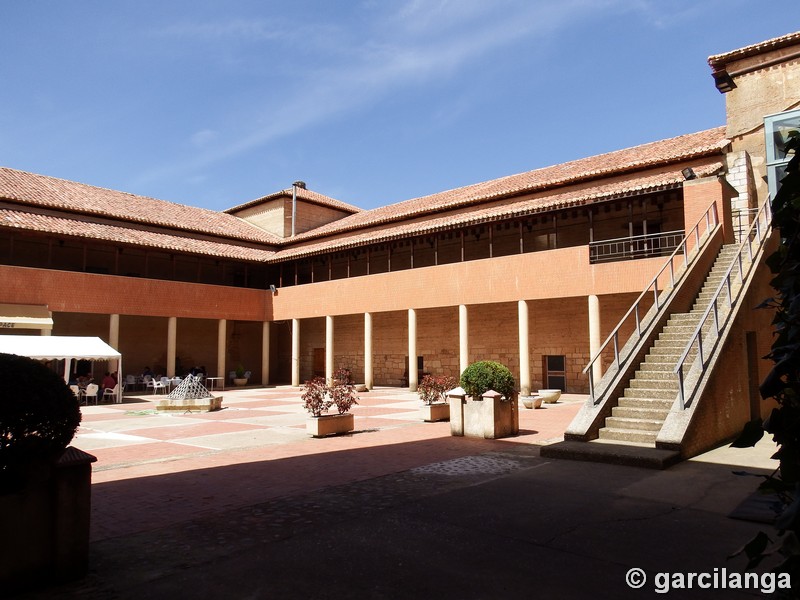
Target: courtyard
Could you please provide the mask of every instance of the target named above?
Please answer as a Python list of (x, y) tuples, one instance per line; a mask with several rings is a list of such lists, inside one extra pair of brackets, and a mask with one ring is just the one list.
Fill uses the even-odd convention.
[[(83, 581), (27, 594), (24, 598), (240, 598), (523, 598), (543, 594), (566, 598), (640, 598), (655, 592), (657, 578), (665, 572), (744, 570), (744, 559), (725, 558), (761, 530), (772, 531), (769, 525), (731, 517), (750, 505), (758, 479), (734, 475), (734, 470), (766, 475), (773, 467), (771, 441), (745, 451), (722, 447), (663, 471), (613, 465), (542, 459), (539, 447), (558, 440), (585, 397), (566, 395), (556, 404), (520, 412), (520, 436), (496, 441), (450, 437), (448, 423), (421, 423), (417, 395), (399, 388), (379, 388), (360, 395), (354, 434), (317, 440), (307, 436), (297, 387), (238, 389), (224, 392), (224, 409), (215, 413), (159, 414), (154, 410), (156, 397), (127, 396), (122, 404), (88, 406), (74, 445), (98, 457), (93, 474), (90, 573)], [(758, 589), (673, 589), (683, 598), (761, 598)], [(647, 579), (646, 589), (631, 589), (624, 578), (631, 568), (642, 568)]]

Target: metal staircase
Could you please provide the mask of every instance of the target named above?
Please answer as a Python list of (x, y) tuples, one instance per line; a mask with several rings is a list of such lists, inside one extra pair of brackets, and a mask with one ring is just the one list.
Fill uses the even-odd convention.
[[(674, 368), (695, 331), (702, 317), (737, 253), (738, 244), (730, 244), (722, 247), (702, 288), (689, 312), (672, 314), (612, 411), (612, 416), (605, 419), (605, 426), (599, 429), (599, 439), (655, 446), (656, 438), (679, 393), (679, 383), (674, 373)], [(696, 351), (689, 354), (691, 360)]]

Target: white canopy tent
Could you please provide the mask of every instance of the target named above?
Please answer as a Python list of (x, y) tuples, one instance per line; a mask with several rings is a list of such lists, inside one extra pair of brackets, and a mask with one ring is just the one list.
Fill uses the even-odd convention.
[[(120, 353), (97, 337), (53, 336), (0, 335), (0, 353), (9, 353), (41, 360), (65, 360), (64, 375), (65, 381), (69, 381), (72, 360), (112, 360), (117, 361), (117, 372), (122, 373), (122, 357)], [(119, 385), (117, 401), (122, 402), (122, 386)]]
[(37, 305), (0, 304), (0, 328), (5, 329), (36, 329), (49, 333), (53, 326), (52, 314), (49, 310), (47, 306)]

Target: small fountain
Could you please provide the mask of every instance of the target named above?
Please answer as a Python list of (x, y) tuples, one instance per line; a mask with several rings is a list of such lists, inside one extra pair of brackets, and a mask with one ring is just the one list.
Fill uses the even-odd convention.
[(221, 409), (222, 396), (212, 395), (202, 383), (201, 377), (193, 375), (187, 375), (173, 391), (169, 393), (167, 397), (159, 402), (157, 406), (157, 410), (190, 412), (195, 411), (212, 411)]

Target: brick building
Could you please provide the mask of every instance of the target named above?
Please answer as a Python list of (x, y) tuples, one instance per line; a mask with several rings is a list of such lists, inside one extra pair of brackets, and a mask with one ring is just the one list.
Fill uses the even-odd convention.
[[(779, 173), (781, 158), (764, 138), (765, 122), (776, 131), (798, 117), (800, 34), (796, 33), (708, 59), (717, 87), (725, 94), (728, 118), (725, 126), (527, 172), (365, 211), (311, 190), (302, 182), (220, 213), (0, 167), (0, 300), (5, 311), (0, 320), (9, 333), (99, 336), (124, 354), (127, 373), (139, 373), (146, 365), (161, 375), (181, 375), (196, 365), (224, 378), (240, 364), (252, 372), (253, 384), (295, 384), (346, 366), (366, 385), (415, 386), (423, 372), (457, 375), (471, 361), (493, 358), (510, 366), (524, 395), (543, 387), (585, 394), (613, 370), (620, 354), (601, 342), (611, 335), (622, 345), (638, 328), (638, 313), (659, 312), (661, 295), (672, 288), (676, 297), (702, 282), (720, 248), (742, 240), (771, 189), (763, 177)], [(716, 429), (710, 437), (721, 439), (758, 407), (752, 400), (753, 384), (769, 365), (752, 357), (763, 356), (770, 342), (769, 324), (742, 310), (730, 332), (745, 339), (749, 354), (728, 359), (743, 376), (744, 396), (717, 410), (733, 410), (727, 427)], [(52, 313), (52, 329), (21, 329), (17, 314), (44, 308)], [(744, 283), (743, 305), (767, 294), (764, 275)], [(640, 298), (636, 317), (616, 326), (655, 278), (656, 292)], [(661, 270), (670, 255), (679, 275)], [(599, 359), (586, 371), (590, 358), (602, 350)], [(598, 433), (589, 426), (587, 440)]]

